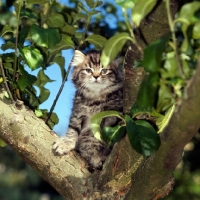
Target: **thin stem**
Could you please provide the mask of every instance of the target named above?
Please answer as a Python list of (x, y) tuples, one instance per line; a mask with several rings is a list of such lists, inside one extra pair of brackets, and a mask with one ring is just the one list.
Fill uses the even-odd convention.
[(4, 83), (7, 91), (12, 102), (13, 100), (14, 102), (14, 99), (11, 92), (10, 91), (10, 90), (7, 83), (5, 73), (3, 67), (2, 60), (0, 57), (0, 67), (2, 74)]
[(48, 121), (49, 120), (54, 109), (59, 98), (62, 91), (64, 87), (65, 82), (66, 82), (70, 71), (71, 65), (70, 66), (71, 62), (70, 61), (70, 65), (69, 63), (68, 68), (65, 76), (63, 80), (60, 88), (52, 105), (49, 113), (45, 121), (46, 125)]
[[(71, 61), (68, 67), (65, 77), (63, 80), (63, 81), (57, 95), (56, 96), (56, 97), (52, 105), (49, 113), (45, 121), (46, 125), (48, 121), (49, 120), (54, 109), (61, 93), (64, 87), (65, 82), (67, 81), (68, 75), (70, 71), (71, 65), (70, 65), (71, 63)], [(78, 50), (82, 44), (83, 44), (87, 30), (91, 19), (91, 17), (92, 16), (88, 15), (88, 18), (86, 22), (85, 29), (82, 36), (79, 44), (77, 48)], [(97, 2), (98, 4), (98, 1)]]
[(185, 77), (183, 69), (182, 69), (180, 57), (178, 52), (177, 43), (176, 37), (175, 34), (174, 24), (171, 16), (170, 7), (170, 0), (164, 0), (166, 4), (167, 13), (169, 25), (170, 26), (170, 30), (172, 34), (172, 39), (174, 44), (174, 48), (175, 52), (177, 65), (179, 70), (180, 76), (184, 79)]
[(141, 47), (137, 42), (136, 37), (135, 39), (135, 35), (131, 26), (128, 20), (128, 18), (127, 13), (125, 9), (123, 9), (123, 13), (125, 20), (125, 22), (129, 31), (134, 42), (134, 43), (138, 49), (142, 57), (143, 57), (143, 51)]
[(15, 48), (15, 55), (14, 66), (14, 70), (12, 79), (15, 83), (16, 77), (17, 68), (18, 60), (18, 43), (19, 31), (20, 17), (20, 13), (22, 5), (22, 0), (20, 0), (19, 3), (19, 8), (17, 14), (17, 24), (16, 33)]

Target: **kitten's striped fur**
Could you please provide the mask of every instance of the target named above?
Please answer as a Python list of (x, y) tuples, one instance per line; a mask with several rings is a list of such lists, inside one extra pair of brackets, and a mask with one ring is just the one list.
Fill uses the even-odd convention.
[[(71, 150), (75, 149), (80, 152), (81, 156), (85, 158), (90, 166), (95, 167), (93, 168), (101, 169), (104, 162), (106, 158), (109, 154), (111, 150), (106, 145), (104, 142), (98, 140), (94, 137), (90, 127), (90, 120), (92, 116), (96, 113), (107, 110), (116, 110), (122, 112), (123, 108), (123, 94), (122, 73), (118, 66), (119, 64), (117, 60), (113, 61), (107, 68), (103, 68), (103, 67), (100, 61), (100, 53), (96, 52), (92, 52), (85, 55), (76, 49), (71, 65), (75, 67), (72, 75), (72, 79), (77, 89), (76, 93), (68, 130), (65, 136), (57, 139), (53, 145), (53, 149), (58, 155), (62, 155), (67, 153)], [(117, 122), (116, 118), (112, 117), (104, 119), (102, 126), (111, 126), (116, 124)]]

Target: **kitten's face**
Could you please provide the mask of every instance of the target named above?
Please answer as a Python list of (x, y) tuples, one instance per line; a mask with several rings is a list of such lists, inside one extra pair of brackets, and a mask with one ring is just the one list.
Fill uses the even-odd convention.
[(103, 68), (103, 67), (100, 61), (100, 53), (95, 52), (84, 55), (79, 51), (75, 51), (75, 54), (73, 60), (71, 64), (75, 66), (72, 77), (72, 79), (76, 86), (79, 91), (84, 93), (84, 90), (86, 90), (85, 92), (93, 93), (94, 95), (100, 92), (106, 93), (110, 91), (107, 90), (116, 90), (116, 87), (121, 87), (122, 81), (122, 73), (119, 68), (118, 66), (118, 62), (116, 61), (110, 64), (107, 68)]

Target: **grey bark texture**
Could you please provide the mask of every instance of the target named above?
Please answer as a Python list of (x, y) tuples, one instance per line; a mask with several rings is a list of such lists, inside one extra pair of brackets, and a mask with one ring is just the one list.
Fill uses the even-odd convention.
[[(147, 159), (145, 159), (131, 148), (126, 136), (115, 147), (104, 165), (104, 170), (92, 173), (88, 172), (85, 162), (76, 152), (70, 152), (68, 155), (60, 157), (54, 155), (51, 149), (54, 141), (57, 136), (48, 128), (42, 120), (37, 118), (31, 110), (23, 105), (12, 104), (9, 100), (4, 97), (4, 91), (1, 87), (0, 96), (0, 138), (4, 141), (21, 157), (61, 194), (66, 200), (78, 200), (86, 199), (97, 200), (99, 199), (112, 200), (116, 199), (145, 200), (157, 199), (167, 195), (172, 188), (173, 182), (172, 174), (175, 168), (181, 159), (183, 148), (195, 134), (199, 127), (200, 111), (198, 108), (200, 104), (200, 97), (197, 85), (200, 85), (200, 78), (198, 75), (200, 72), (200, 65), (199, 63), (196, 72), (190, 82), (189, 82), (182, 100), (177, 104), (176, 109), (168, 125), (161, 134), (161, 145), (158, 151), (153, 155)], [(163, 1), (158, 1), (158, 4), (154, 11), (142, 22), (140, 30), (136, 30), (138, 42), (142, 49), (151, 42), (167, 34), (169, 30)], [(140, 84), (145, 74), (143, 69), (132, 70), (133, 63), (136, 58), (141, 58), (141, 56), (135, 47), (131, 46), (127, 52), (125, 59), (125, 63), (124, 112), (127, 113), (129, 109), (135, 101)], [(179, 2), (175, 1), (171, 1), (172, 16), (174, 16)]]

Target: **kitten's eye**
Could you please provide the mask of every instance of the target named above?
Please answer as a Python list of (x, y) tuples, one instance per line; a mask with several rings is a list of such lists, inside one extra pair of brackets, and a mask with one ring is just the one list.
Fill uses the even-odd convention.
[(92, 72), (92, 70), (90, 69), (86, 69), (85, 68), (86, 72), (91, 74)]
[(107, 74), (108, 70), (106, 69), (102, 69), (101, 72), (102, 76), (103, 75)]

